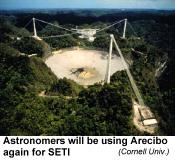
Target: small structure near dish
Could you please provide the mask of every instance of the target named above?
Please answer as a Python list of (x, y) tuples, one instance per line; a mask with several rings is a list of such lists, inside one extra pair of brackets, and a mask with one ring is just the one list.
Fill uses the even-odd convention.
[(148, 107), (141, 106), (141, 105), (134, 101), (133, 102), (134, 117), (133, 120), (134, 124), (138, 130), (139, 129), (142, 132), (147, 132), (151, 134), (154, 134), (158, 126), (157, 119), (156, 121), (155, 117), (151, 111)]
[(146, 126), (158, 124), (156, 119), (155, 118), (154, 114), (152, 113), (149, 107), (143, 106), (138, 106), (140, 107), (139, 111), (140, 111), (141, 120), (142, 120), (144, 126)]

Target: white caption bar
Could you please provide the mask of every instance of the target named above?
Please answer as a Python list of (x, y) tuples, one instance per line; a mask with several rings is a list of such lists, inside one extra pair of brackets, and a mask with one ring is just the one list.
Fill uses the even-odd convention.
[(161, 162), (174, 161), (175, 159), (175, 137), (167, 137), (163, 136), (159, 137), (149, 136), (90, 136), (52, 136), (44, 136), (40, 137), (32, 136), (2, 136), (0, 139), (0, 161), (3, 162), (29, 162), (27, 161), (38, 162), (39, 161), (46, 162), (50, 161), (55, 162), (96, 162), (122, 162), (135, 161), (148, 162), (157, 161)]

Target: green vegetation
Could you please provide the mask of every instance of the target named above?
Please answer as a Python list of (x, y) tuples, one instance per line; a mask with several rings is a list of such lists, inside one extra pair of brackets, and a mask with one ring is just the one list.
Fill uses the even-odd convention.
[(41, 55), (43, 52), (42, 50), (43, 48), (40, 42), (32, 38), (27, 38), (27, 37), (20, 40), (16, 40), (13, 44), (13, 47), (18, 50), (22, 53), (31, 54), (37, 54)]
[(69, 96), (77, 96), (79, 93), (83, 88), (83, 86), (77, 84), (73, 81), (66, 78), (62, 78), (64, 79), (59, 79), (56, 83), (55, 82), (49, 90), (48, 90), (47, 94), (48, 94), (52, 96), (60, 95)]
[[(98, 35), (94, 42), (90, 43), (85, 40), (80, 40), (77, 36), (73, 35), (64, 38), (48, 39), (44, 41), (38, 41), (28, 37), (31, 34), (29, 30), (22, 28), (23, 24), (28, 16), (18, 14), (14, 16), (0, 16), (0, 113), (0, 135), (145, 135), (136, 130), (132, 122), (132, 99), (134, 96), (125, 72), (123, 71), (115, 73), (111, 78), (111, 84), (98, 85), (98, 84), (85, 88), (68, 79), (58, 79), (45, 64), (43, 60), (52, 50), (80, 45), (86, 48), (96, 48), (108, 50), (110, 40), (109, 33), (120, 33), (120, 29), (112, 28)], [(160, 123), (158, 133), (160, 135), (175, 135), (175, 116), (174, 107), (175, 105), (174, 52), (172, 43), (174, 39), (174, 24), (170, 24), (168, 20), (164, 23), (153, 20), (137, 20), (138, 14), (133, 16), (136, 20), (132, 22), (133, 27), (145, 38), (137, 39), (128, 31), (129, 39), (123, 40), (119, 37), (122, 35), (114, 34), (127, 61), (130, 65), (131, 71), (142, 94), (146, 104), (152, 109)], [(108, 19), (112, 22), (114, 14), (98, 17), (92, 18), (84, 17), (79, 19), (74, 15), (65, 17), (64, 22), (68, 27), (73, 27), (77, 24), (87, 27), (95, 25), (98, 29), (110, 22), (97, 22), (97, 19), (104, 21)], [(47, 36), (51, 34), (60, 35), (65, 33), (45, 25), (43, 29), (39, 29), (39, 34)], [(156, 76), (156, 71), (163, 62), (167, 62), (167, 68), (161, 73), (159, 77)], [(58, 15), (52, 16), (56, 20), (49, 20), (52, 18), (46, 14), (44, 18), (50, 22), (56, 23)], [(71, 22), (74, 20), (78, 21), (73, 24), (66, 24), (66, 21)], [(36, 57), (27, 57), (28, 55), (38, 53)], [(88, 25), (83, 23), (84, 18), (89, 21)], [(42, 91), (46, 91), (44, 96), (38, 96)], [(125, 16), (128, 14), (121, 13)], [(145, 19), (149, 18), (145, 15)], [(17, 39), (19, 36), (21, 40)]]
[[(1, 76), (0, 109), (1, 113), (0, 128), (1, 135), (88, 135), (119, 135), (138, 134), (131, 122), (132, 106), (129, 88), (127, 80), (120, 80), (118, 75), (124, 75), (119, 72), (114, 75), (112, 80), (113, 84), (109, 85), (95, 85), (85, 89), (78, 85), (74, 82), (65, 78), (60, 80), (58, 80), (46, 66), (41, 59), (36, 57), (30, 58), (26, 56), (20, 56), (18, 51), (15, 50), (4, 44), (1, 44), (1, 65)], [(54, 97), (39, 97), (38, 94), (45, 89), (48, 90), (47, 95), (57, 95)]]
[[(5, 134), (13, 135), (13, 133), (11, 134), (12, 129), (12, 127), (20, 123), (15, 123), (15, 117), (16, 111), (20, 105), (20, 104), (24, 104), (26, 99), (31, 98), (32, 101), (32, 99), (37, 93), (43, 89), (45, 89), (51, 85), (56, 79), (56, 78), (52, 73), (46, 66), (40, 58), (33, 58), (29, 59), (28, 57), (24, 56), (20, 56), (20, 53), (14, 49), (4, 44), (0, 44), (0, 50), (1, 48), (0, 57), (0, 90), (1, 88), (0, 95), (0, 112), (1, 116), (0, 125), (1, 125), (0, 129), (1, 135)], [(22, 110), (25, 111), (25, 108)]]
[(71, 36), (66, 36), (68, 37), (58, 38), (52, 39), (54, 38), (47, 39), (45, 40), (47, 43), (51, 45), (51, 47), (54, 47), (52, 48), (58, 50), (62, 48), (66, 48), (76, 46), (78, 45), (77, 41)]

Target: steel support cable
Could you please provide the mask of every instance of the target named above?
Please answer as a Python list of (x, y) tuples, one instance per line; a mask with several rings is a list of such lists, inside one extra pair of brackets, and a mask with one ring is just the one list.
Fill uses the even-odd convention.
[(25, 28), (31, 23), (32, 19), (23, 27), (24, 28)]
[(78, 33), (70, 33), (72, 34), (68, 34), (58, 35), (52, 36), (40, 37), (40, 38), (44, 39), (55, 38), (64, 37), (76, 34)]
[(58, 25), (53, 24), (39, 19), (34, 18), (36, 19), (34, 20), (36, 20), (49, 25), (54, 26), (61, 29), (71, 32), (72, 32), (72, 30), (62, 27)]
[(38, 24), (43, 30), (44, 27), (38, 22), (35, 23)]
[(105, 30), (110, 28), (111, 27), (116, 25), (126, 20), (124, 19), (119, 21), (118, 21), (108, 26), (97, 31), (97, 33)]
[[(24, 29), (31, 23), (32, 19), (31, 20), (30, 19), (28, 23), (26, 23), (26, 25), (19, 30), (16, 34), (17, 36), (20, 32), (20, 30), (21, 32), (23, 28)], [(21, 38), (24, 37), (23, 35)]]
[(128, 21), (128, 24), (131, 29), (136, 37), (138, 37), (138, 35), (130, 23)]

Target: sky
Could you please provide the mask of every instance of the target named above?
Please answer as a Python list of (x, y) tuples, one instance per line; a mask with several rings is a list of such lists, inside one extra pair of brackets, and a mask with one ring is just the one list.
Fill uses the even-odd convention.
[(130, 8), (149, 9), (175, 9), (175, 0), (0, 0), (0, 9), (32, 9), (36, 8), (40, 9), (49, 8)]

